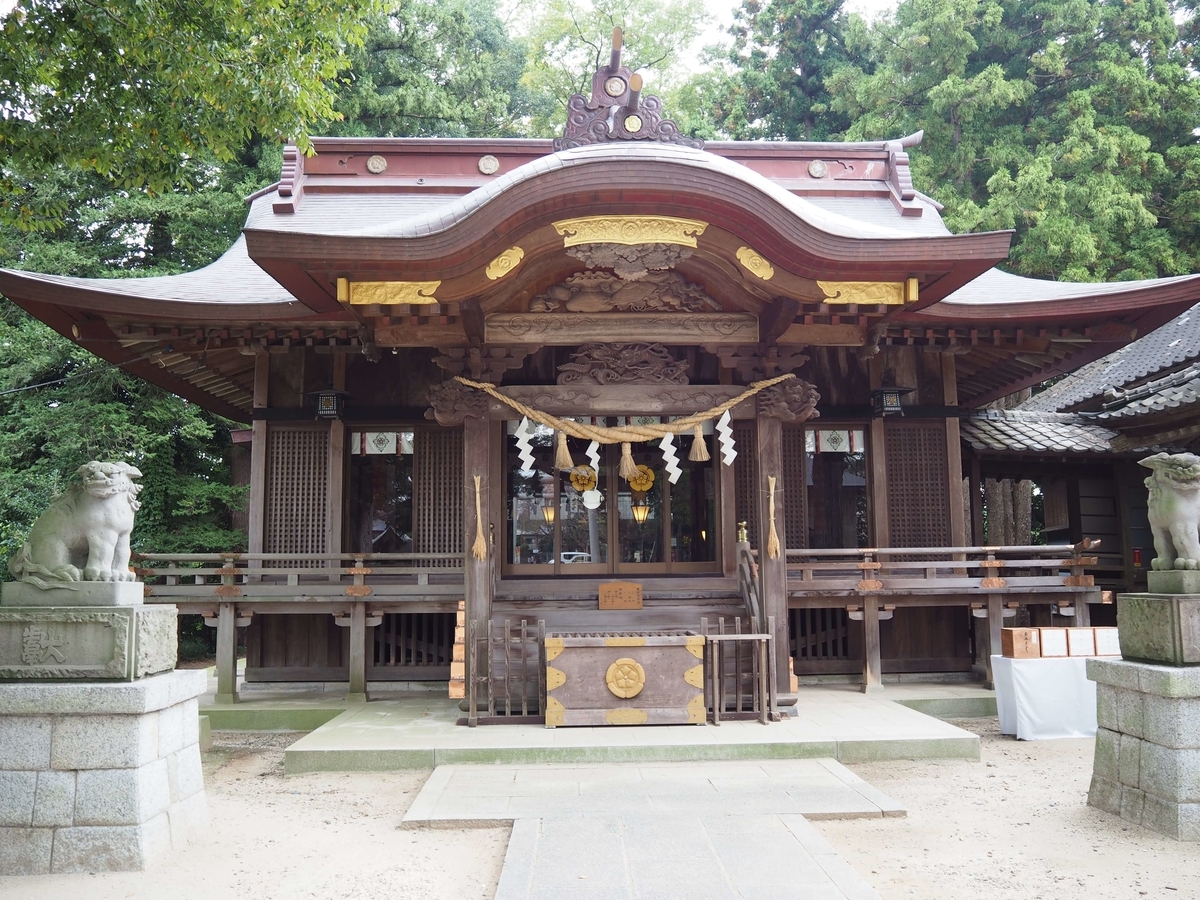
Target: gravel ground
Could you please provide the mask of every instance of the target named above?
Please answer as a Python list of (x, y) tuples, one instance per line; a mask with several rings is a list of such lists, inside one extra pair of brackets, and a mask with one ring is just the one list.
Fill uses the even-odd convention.
[(850, 766), (860, 776), (908, 808), (907, 819), (814, 822), (851, 865), (872, 884), (885, 900), (987, 898), (991, 900), (1137, 900), (1141, 898), (1200, 898), (1200, 846), (1175, 841), (1086, 806), (1095, 740), (1073, 739), (1022, 742), (1000, 734), (997, 718), (954, 720), (953, 724), (981, 735), (981, 762), (905, 761)]
[(202, 756), (211, 822), (208, 833), (146, 872), (0, 879), (0, 899), (25, 900), (228, 900), (239, 898), (258, 900), (409, 900), (471, 900), (494, 895), (508, 841), (509, 828), (399, 831), (398, 822), (430, 774), (429, 770), (387, 774), (322, 774), (283, 778), (283, 750), (301, 735), (216, 732), (212, 751)]
[[(851, 766), (861, 776), (909, 809), (905, 819), (823, 821), (814, 823), (883, 898), (1023, 900), (1133, 900), (1140, 898), (1200, 898), (1200, 846), (1177, 843), (1086, 806), (1093, 748), (1092, 739), (1022, 742), (1000, 735), (996, 719), (956, 720), (954, 724), (982, 735), (982, 761), (902, 761)], [(396, 825), (430, 773), (425, 771), (384, 774), (322, 774), (283, 778), (283, 751), (299, 734), (247, 734), (216, 732), (214, 749), (203, 757), (212, 826), (205, 835), (145, 873), (0, 879), (2, 900), (226, 900), (237, 896), (262, 900), (408, 900), (473, 900), (494, 895), (508, 840), (508, 828), (401, 831)]]

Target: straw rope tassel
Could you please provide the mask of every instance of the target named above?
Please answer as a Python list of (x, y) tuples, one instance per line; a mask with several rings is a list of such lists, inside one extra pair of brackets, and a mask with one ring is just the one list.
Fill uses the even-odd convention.
[(769, 498), (769, 532), (767, 544), (767, 554), (769, 558), (774, 559), (778, 558), (781, 548), (775, 522), (776, 514), (775, 496), (777, 476), (768, 476)]
[(711, 458), (704, 439), (703, 432), (703, 426), (698, 422), (693, 428), (693, 439), (688, 459), (694, 462), (707, 462)]
[(575, 468), (567, 443), (567, 434), (561, 430), (557, 432), (557, 442), (555, 462), (556, 469), (564, 470), (570, 470)]
[(635, 480), (639, 475), (639, 471), (632, 457), (631, 446), (631, 442), (622, 442), (621, 447), (621, 457), (619, 469), (619, 476), (627, 481)]
[(481, 510), (481, 475), (474, 475), (476, 526), (476, 533), (472, 548), (472, 556), (477, 560), (484, 560), (487, 556), (487, 545), (484, 534)]

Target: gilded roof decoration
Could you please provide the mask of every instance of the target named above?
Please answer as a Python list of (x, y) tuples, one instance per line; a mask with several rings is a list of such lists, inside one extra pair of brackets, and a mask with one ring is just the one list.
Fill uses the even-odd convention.
[(818, 280), (817, 284), (826, 295), (825, 304), (895, 305), (903, 305), (906, 300), (906, 284), (902, 282), (835, 282)]
[(697, 239), (708, 228), (708, 222), (667, 216), (632, 215), (628, 216), (594, 216), (575, 218), (551, 223), (556, 231), (564, 237), (564, 249), (583, 244), (613, 244), (634, 245), (658, 243), (663, 244), (675, 244), (693, 248), (697, 247)]
[(518, 246), (514, 246), (494, 258), (485, 269), (485, 275), (490, 280), (497, 280), (515, 271), (525, 256), (524, 250)]
[(434, 293), (441, 284), (441, 280), (416, 282), (396, 281), (352, 281), (342, 278), (338, 278), (338, 298), (340, 302), (347, 302), (351, 305), (394, 305), (407, 304), (418, 305), (439, 303)]
[(747, 246), (741, 246), (736, 253), (737, 259), (749, 273), (765, 281), (769, 281), (775, 274), (773, 266), (762, 256), (758, 252)]

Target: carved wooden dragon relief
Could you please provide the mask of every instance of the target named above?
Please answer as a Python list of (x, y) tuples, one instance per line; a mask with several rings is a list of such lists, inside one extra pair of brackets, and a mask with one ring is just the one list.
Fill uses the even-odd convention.
[(625, 281), (611, 273), (589, 271), (576, 274), (532, 299), (529, 304), (529, 312), (562, 312), (591, 313), (620, 311), (627, 312), (720, 312), (722, 307), (698, 286), (671, 272), (649, 272), (638, 281)]

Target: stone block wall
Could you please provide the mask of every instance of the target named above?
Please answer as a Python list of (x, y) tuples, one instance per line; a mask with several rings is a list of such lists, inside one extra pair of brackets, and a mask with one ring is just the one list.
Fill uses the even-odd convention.
[(0, 875), (140, 870), (159, 855), (186, 844), (189, 834), (207, 825), (207, 810), (201, 771), (197, 699), (206, 687), (204, 671), (173, 671), (130, 683), (0, 684)]
[(1088, 677), (1097, 683), (1098, 728), (1089, 804), (1179, 840), (1200, 841), (1200, 670), (1116, 660), (1089, 659), (1087, 665)]

